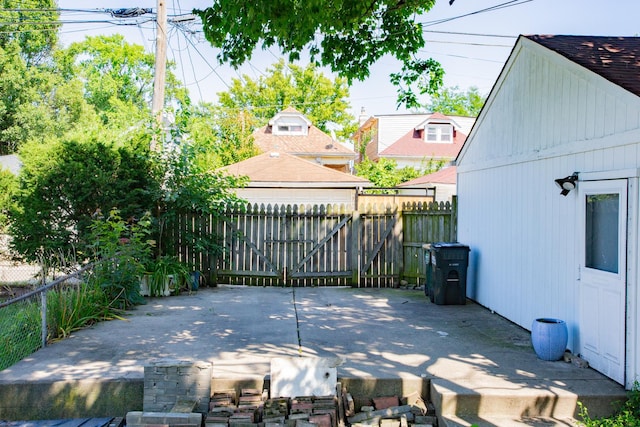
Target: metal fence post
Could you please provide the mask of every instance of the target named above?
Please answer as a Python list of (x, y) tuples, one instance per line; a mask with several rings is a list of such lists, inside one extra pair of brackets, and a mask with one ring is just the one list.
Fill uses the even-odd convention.
[(42, 348), (46, 347), (47, 329), (47, 323), (46, 318), (47, 320), (47, 291), (40, 292), (41, 298), (41, 326), (42, 330), (41, 332)]

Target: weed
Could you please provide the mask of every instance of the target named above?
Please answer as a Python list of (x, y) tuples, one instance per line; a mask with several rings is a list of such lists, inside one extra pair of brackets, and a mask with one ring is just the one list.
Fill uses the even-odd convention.
[(636, 381), (628, 394), (628, 398), (617, 412), (610, 417), (596, 418), (591, 418), (588, 413), (588, 410), (581, 401), (577, 403), (580, 409), (579, 415), (582, 419), (582, 424), (586, 427), (636, 427), (640, 426), (640, 384)]

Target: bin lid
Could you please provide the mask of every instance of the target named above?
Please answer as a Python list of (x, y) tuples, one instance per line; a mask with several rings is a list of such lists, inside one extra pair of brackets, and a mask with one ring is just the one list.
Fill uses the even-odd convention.
[(457, 248), (470, 250), (469, 246), (456, 242), (436, 242), (431, 245), (431, 248), (435, 249), (448, 248)]

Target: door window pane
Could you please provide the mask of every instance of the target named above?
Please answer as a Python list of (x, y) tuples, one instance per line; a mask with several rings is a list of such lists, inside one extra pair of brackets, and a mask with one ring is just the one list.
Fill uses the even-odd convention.
[(607, 194), (587, 195), (586, 200), (586, 227), (585, 234), (586, 238), (585, 243), (585, 266), (591, 268), (618, 274), (619, 223), (619, 194)]

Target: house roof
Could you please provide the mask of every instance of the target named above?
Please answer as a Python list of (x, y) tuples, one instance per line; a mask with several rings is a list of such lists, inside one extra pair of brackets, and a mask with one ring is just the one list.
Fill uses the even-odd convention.
[[(400, 138), (406, 134), (407, 130), (418, 126), (433, 117), (438, 117), (439, 113), (404, 113), (402, 114), (388, 114), (371, 116), (364, 122), (360, 126), (352, 138), (357, 140), (359, 135), (370, 130), (374, 129), (380, 152), (383, 151)], [(454, 125), (465, 134), (469, 133), (475, 121), (475, 117), (469, 117), (448, 115), (443, 117), (446, 117), (455, 123)]]
[(635, 94), (640, 97), (640, 37), (577, 36), (567, 35), (530, 35), (525, 37), (555, 52), (601, 76), (615, 84)]
[(322, 131), (313, 125), (309, 123), (308, 135), (273, 135), (272, 130), (273, 121), (285, 113), (288, 115), (298, 115), (310, 123), (303, 114), (290, 107), (277, 114), (267, 125), (255, 130), (253, 134), (255, 143), (262, 152), (275, 152), (295, 154), (300, 155), (305, 154), (309, 155), (332, 156), (346, 156), (354, 158), (356, 155), (354, 151), (344, 146)]
[(235, 176), (248, 176), (253, 187), (293, 186), (338, 187), (368, 187), (372, 185), (368, 180), (352, 175), (334, 170), (296, 156), (285, 153), (268, 152), (225, 167), (220, 169)]
[(420, 177), (414, 179), (398, 185), (398, 187), (412, 187), (421, 186), (427, 184), (456, 184), (457, 174), (457, 168), (454, 166), (450, 166), (439, 170), (439, 171)]
[(414, 127), (417, 129), (421, 129), (429, 123), (442, 123), (451, 124), (457, 130), (461, 128), (459, 124), (454, 120), (452, 118), (445, 115), (439, 112), (435, 112), (430, 115), (424, 120)]
[(395, 157), (423, 157), (446, 158), (455, 158), (458, 154), (466, 139), (466, 135), (458, 130), (454, 131), (454, 136), (453, 143), (428, 143), (424, 141), (420, 131), (426, 123), (442, 123), (443, 121), (452, 122), (454, 121), (446, 116), (439, 113), (434, 113), (428, 118), (424, 120), (417, 126), (411, 130), (380, 153), (380, 156)]
[(311, 121), (307, 118), (300, 112), (294, 108), (293, 107), (289, 107), (275, 115), (269, 122), (269, 125), (273, 125), (277, 120), (283, 117), (287, 117), (296, 116), (302, 118), (308, 126), (312, 125)]

